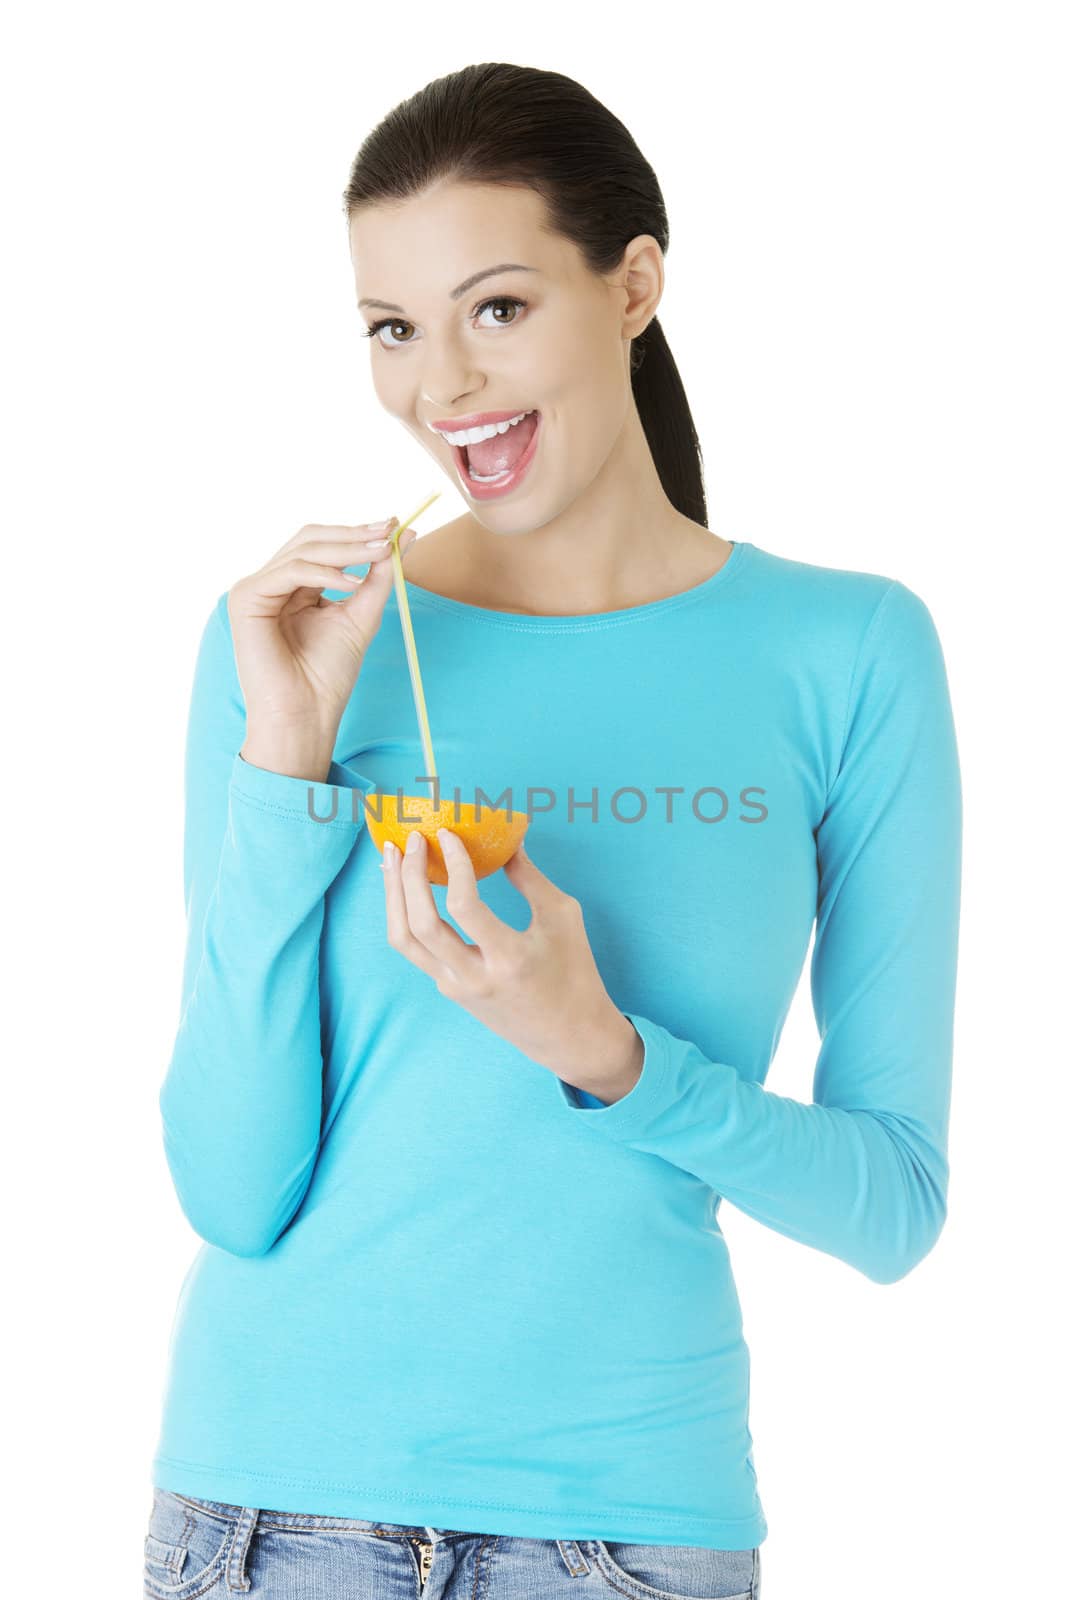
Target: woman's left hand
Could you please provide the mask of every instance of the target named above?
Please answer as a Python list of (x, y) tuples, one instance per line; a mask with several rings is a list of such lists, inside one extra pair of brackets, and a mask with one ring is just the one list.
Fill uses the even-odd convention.
[(562, 1080), (607, 1100), (623, 1097), (638, 1079), (645, 1050), (641, 1037), (608, 995), (587, 938), (580, 901), (554, 884), (529, 858), (522, 843), (503, 868), (513, 886), (527, 899), (533, 912), (528, 927), (520, 933), (498, 918), (481, 899), (473, 866), (461, 839), (445, 828), (437, 832), (449, 877), (445, 903), (450, 916), (476, 943), (468, 944), (438, 913), (426, 871), (426, 846), (421, 834), (413, 829), (404, 854), (387, 844), (382, 863), (389, 944), (435, 980), (438, 991)]

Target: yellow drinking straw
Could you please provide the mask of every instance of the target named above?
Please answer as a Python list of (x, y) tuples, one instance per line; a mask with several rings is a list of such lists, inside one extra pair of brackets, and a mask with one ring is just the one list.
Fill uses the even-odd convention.
[(392, 546), (391, 557), (407, 660), (422, 742), (425, 771), (430, 780), (436, 779), (437, 775), (422, 683), (401, 557), (398, 547), (399, 537), (440, 495), (441, 491), (434, 491), (390, 535)]

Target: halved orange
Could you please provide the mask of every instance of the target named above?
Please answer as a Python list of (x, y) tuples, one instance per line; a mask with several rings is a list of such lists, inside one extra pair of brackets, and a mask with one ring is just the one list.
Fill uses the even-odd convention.
[(427, 844), (427, 878), (431, 883), (446, 885), (449, 881), (445, 860), (436, 836), (438, 827), (444, 827), (460, 837), (471, 859), (477, 880), (489, 876), (510, 859), (527, 831), (530, 815), (515, 810), (495, 809), (472, 802), (461, 802), (458, 807), (450, 800), (436, 807), (431, 797), (381, 791), (364, 797), (364, 821), (371, 838), (381, 854), (388, 839), (404, 854), (409, 836), (416, 830), (423, 835)]

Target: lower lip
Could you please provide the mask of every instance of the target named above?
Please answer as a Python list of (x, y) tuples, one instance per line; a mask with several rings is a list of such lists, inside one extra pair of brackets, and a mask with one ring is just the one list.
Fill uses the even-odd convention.
[(473, 498), (484, 501), (496, 499), (513, 491), (525, 477), (534, 459), (540, 437), (541, 415), (540, 410), (536, 414), (536, 425), (529, 444), (511, 471), (490, 483), (473, 480), (467, 470), (463, 448), (450, 444), (449, 448), (453, 456), (464, 487)]

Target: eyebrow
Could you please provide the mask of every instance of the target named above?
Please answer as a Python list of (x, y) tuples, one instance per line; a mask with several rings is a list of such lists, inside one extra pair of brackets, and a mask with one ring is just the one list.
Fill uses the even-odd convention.
[[(541, 270), (515, 263), (501, 263), (474, 273), (450, 292), (450, 299), (457, 300), (477, 283), (486, 278), (495, 275), (513, 271), (536, 272)], [(396, 304), (373, 298), (365, 297), (358, 300), (358, 307), (369, 306), (403, 314), (403, 308)]]

